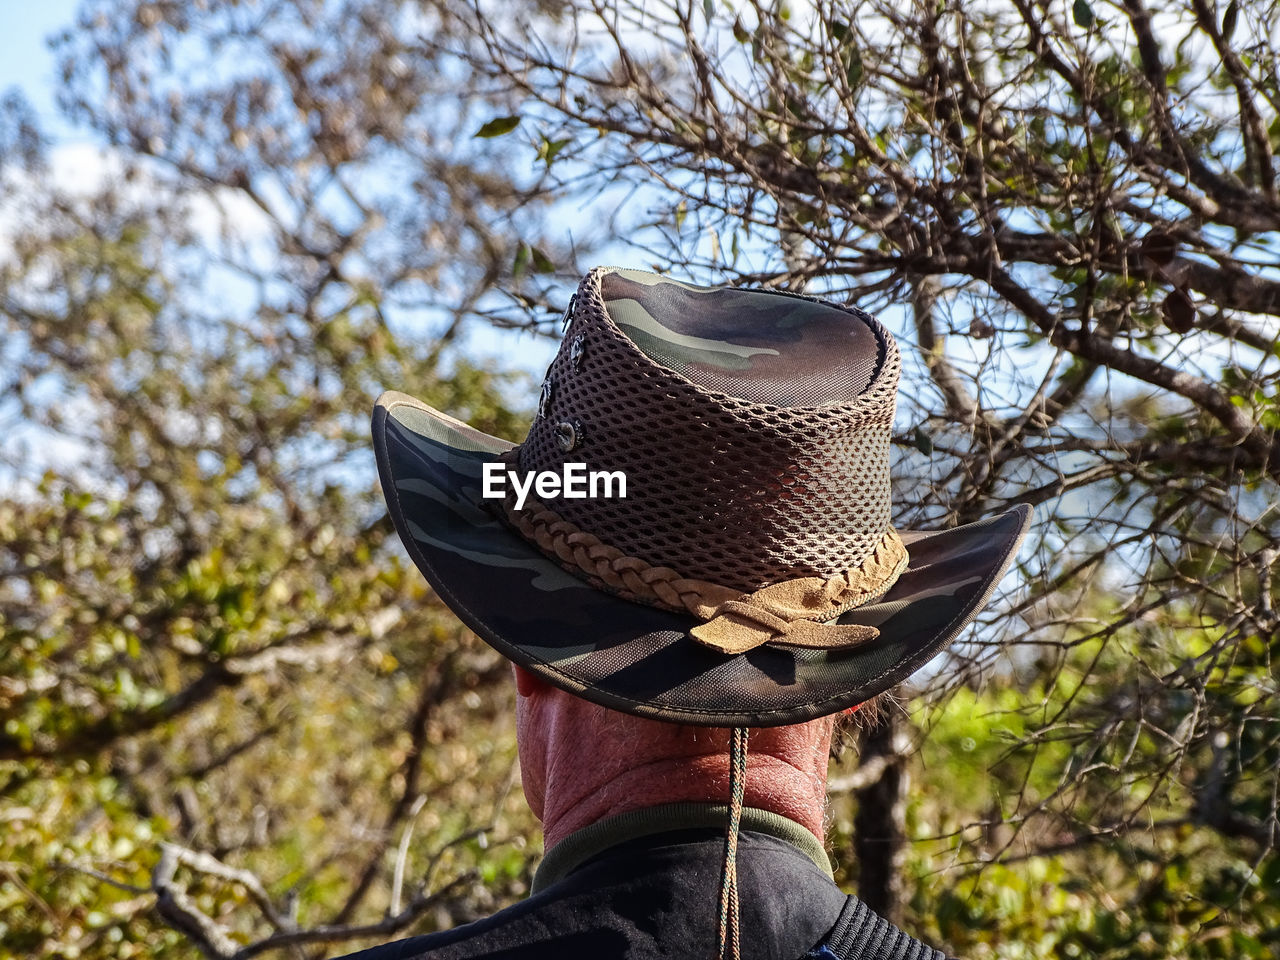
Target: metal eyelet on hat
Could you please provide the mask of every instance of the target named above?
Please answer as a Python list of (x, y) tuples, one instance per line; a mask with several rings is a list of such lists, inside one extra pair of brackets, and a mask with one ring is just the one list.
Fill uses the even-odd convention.
[(563, 452), (568, 453), (580, 446), (583, 441), (583, 429), (580, 421), (575, 420), (571, 422), (565, 421), (557, 423), (554, 429), (554, 434), (557, 444)]
[(585, 337), (581, 334), (575, 336), (571, 343), (569, 357), (572, 366), (575, 371), (579, 369), (583, 357), (585, 353)]
[(549, 376), (543, 381), (538, 403), (538, 417), (545, 417), (548, 415), (554, 390), (553, 378)]
[(570, 298), (561, 322), (562, 332), (567, 329), (573, 318), (578, 298), (576, 291)]

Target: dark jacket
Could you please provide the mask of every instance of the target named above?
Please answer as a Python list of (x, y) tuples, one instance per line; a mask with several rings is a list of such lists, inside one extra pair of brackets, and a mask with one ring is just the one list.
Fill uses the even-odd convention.
[[(649, 835), (616, 844), (578, 864), (527, 899), (492, 916), (451, 930), (408, 939), (352, 955), (351, 960), (400, 960), (489, 957), (513, 960), (580, 958), (690, 958), (712, 960), (716, 956), (718, 901), (724, 845), (723, 829), (694, 828)], [(740, 838), (738, 865), (742, 960), (799, 960), (804, 957), (850, 960), (945, 960), (944, 955), (921, 944), (869, 911), (863, 903), (845, 895), (813, 860), (793, 844), (770, 834), (745, 829)]]

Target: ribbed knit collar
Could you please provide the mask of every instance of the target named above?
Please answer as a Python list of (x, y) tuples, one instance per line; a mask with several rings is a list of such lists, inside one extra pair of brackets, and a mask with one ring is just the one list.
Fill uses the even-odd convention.
[[(723, 804), (677, 803), (643, 808), (604, 819), (568, 835), (547, 852), (534, 875), (532, 893), (536, 894), (567, 875), (584, 862), (616, 845), (648, 836), (688, 829), (727, 826), (728, 806)], [(819, 838), (797, 822), (770, 811), (748, 807), (743, 809), (741, 830), (763, 833), (792, 844), (802, 852), (830, 879), (833, 875), (832, 868)]]

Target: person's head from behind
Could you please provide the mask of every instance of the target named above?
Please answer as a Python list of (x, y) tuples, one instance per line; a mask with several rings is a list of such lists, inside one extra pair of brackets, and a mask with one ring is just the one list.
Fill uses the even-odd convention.
[(984, 604), (1025, 532), (1030, 511), (1022, 506), (988, 520), (934, 533), (897, 533), (892, 523), (890, 460), (900, 356), (889, 330), (859, 309), (776, 292), (698, 287), (631, 270), (597, 269), (583, 279), (566, 315), (564, 342), (548, 370), (528, 437), (514, 448), (402, 394), (384, 394), (373, 418), (379, 469), (392, 518), (411, 555), (445, 602), (479, 635), (517, 664), (518, 725), (525, 794), (544, 824), (549, 849), (571, 832), (656, 805), (720, 805), (729, 812), (722, 905), (733, 901), (732, 843), (744, 805), (820, 832), (833, 717), (889, 690), (942, 652)]

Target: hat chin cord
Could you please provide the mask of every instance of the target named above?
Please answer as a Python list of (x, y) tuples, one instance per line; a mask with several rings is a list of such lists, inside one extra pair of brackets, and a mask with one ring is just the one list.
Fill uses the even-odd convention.
[(747, 770), (748, 728), (736, 727), (731, 729), (729, 821), (726, 834), (719, 907), (719, 923), (716, 960), (740, 960), (740, 909), (737, 879), (737, 852)]

